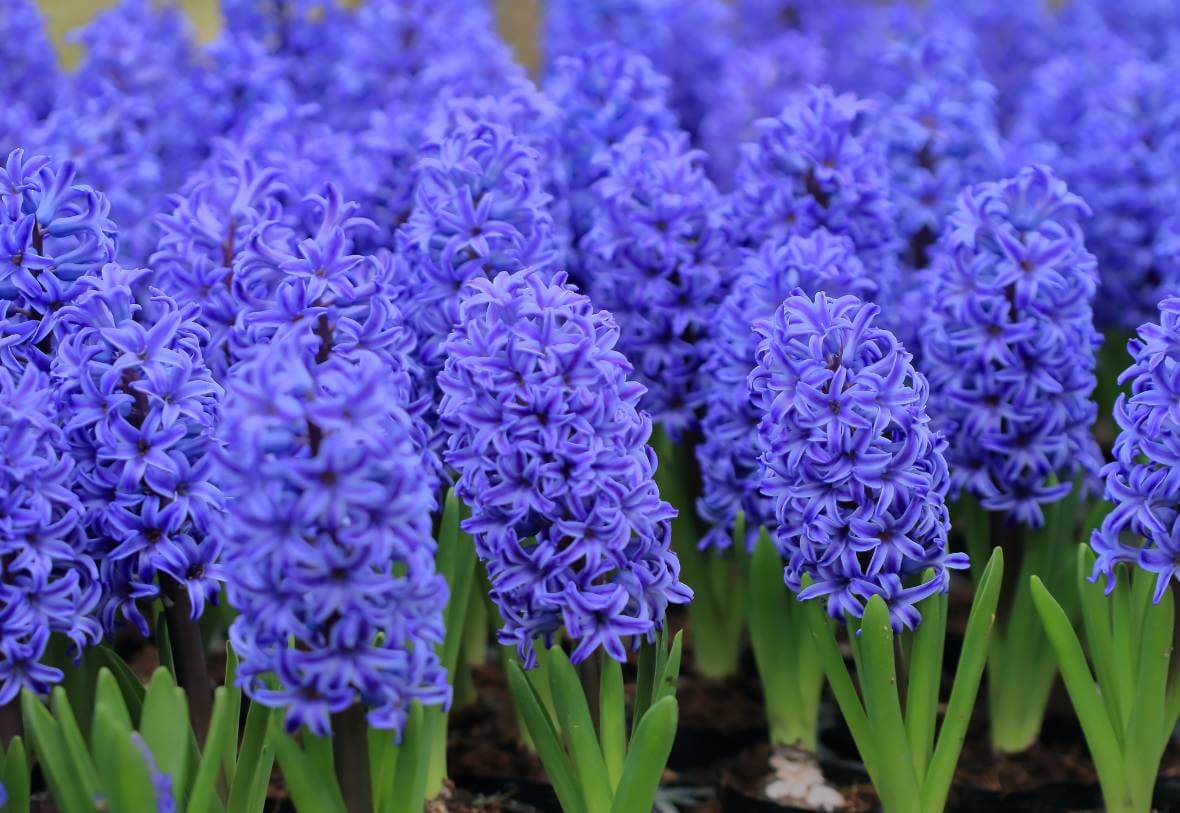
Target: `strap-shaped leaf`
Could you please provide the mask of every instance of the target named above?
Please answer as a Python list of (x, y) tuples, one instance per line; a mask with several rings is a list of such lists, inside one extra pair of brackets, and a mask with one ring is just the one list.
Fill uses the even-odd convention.
[(6, 813), (30, 813), (30, 771), (28, 759), (22, 738), (18, 736), (11, 741), (4, 761), (3, 772), (0, 776), (9, 800), (1, 809)]
[(506, 662), (507, 680), (516, 705), (543, 766), (565, 813), (587, 813), (587, 809), (575, 776), (573, 766), (559, 740), (553, 723), (531, 684), (515, 659), (509, 658)]
[(642, 719), (632, 739), (620, 782), (609, 810), (613, 813), (635, 813), (652, 810), (662, 775), (672, 748), (678, 721), (678, 707), (675, 698), (665, 697), (652, 705)]
[[(922, 610), (922, 622), (914, 633), (905, 711), (905, 722), (914, 769), (919, 785), (924, 781), (928, 764), (933, 752), (937, 723), (937, 717), (943, 661), (948, 600), (940, 591), (925, 601)], [(925, 578), (933, 578), (933, 571), (929, 571)]]
[(1064, 611), (1036, 576), (1032, 580), (1032, 593), (1048, 637), (1057, 655), (1063, 680), (1072, 702), (1093, 760), (1108, 809), (1121, 810), (1131, 802), (1125, 770), (1114, 727), (1108, 716), (1077, 636)]
[(122, 694), (126, 709), (133, 721), (138, 721), (141, 713), (145, 690), (143, 686), (130, 668), (117, 653), (107, 645), (101, 644), (95, 647), (104, 668), (99, 670), (99, 677), (96, 687), (96, 692), (102, 691), (102, 672), (108, 670), (113, 677), (118, 688)]
[(599, 707), (599, 740), (612, 792), (617, 786), (621, 776), (627, 748), (626, 715), (624, 685), (621, 664), (603, 653), (600, 658)]
[(579, 676), (559, 644), (542, 654), (543, 662), (542, 668), (547, 672), (562, 736), (570, 755), (589, 813), (610, 810), (610, 783), (603, 756), (595, 732), (594, 724)]
[[(1144, 809), (1150, 808), (1154, 786), (1163, 754), (1176, 720), (1168, 720), (1165, 713), (1168, 677), (1173, 646), (1174, 604), (1172, 591), (1169, 587), (1158, 605), (1152, 604), (1150, 591), (1137, 592), (1136, 599), (1146, 604), (1142, 626), (1142, 640), (1138, 663), (1138, 679), (1133, 703), (1124, 736), (1128, 784), (1131, 793)], [(1154, 575), (1141, 571), (1136, 576), (1137, 580), (1149, 584), (1154, 581)]]
[(216, 782), (222, 764), (224, 752), (228, 744), (226, 729), (232, 724), (236, 728), (236, 719), (231, 719), (232, 710), (226, 687), (219, 687), (215, 690), (209, 737), (206, 743), (206, 749), (201, 755), (192, 785), (190, 789), (186, 813), (210, 813), (215, 795)]
[(969, 614), (961, 652), (944, 718), (922, 788), (922, 809), (928, 813), (943, 810), (955, 768), (958, 762), (987, 659), (991, 633), (994, 625), (1004, 567), (1003, 551), (997, 547), (993, 551), (977, 584), (976, 594)]
[(64, 813), (93, 813), (96, 809), (92, 799), (87, 796), (80, 783), (76, 782), (68, 751), (61, 737), (59, 726), (39, 699), (26, 689), (20, 697), (24, 724), (32, 739), (32, 745), (46, 782), (55, 801)]
[(269, 769), (263, 754), (270, 730), (271, 709), (257, 702), (252, 702), (247, 713), (246, 726), (238, 756), (235, 778), (230, 787), (229, 799), (227, 805), (227, 813), (257, 813), (251, 807), (255, 787), (264, 773), (269, 778)]
[(1122, 730), (1129, 711), (1122, 708), (1120, 693), (1114, 690), (1115, 685), (1114, 662), (1115, 657), (1111, 623), (1112, 602), (1104, 594), (1102, 585), (1089, 581), (1096, 557), (1088, 544), (1079, 544), (1078, 550), (1076, 582), (1078, 587), (1082, 620), (1091, 661), (1094, 667), (1099, 685), (1106, 688), (1101, 693), (1109, 718), (1116, 722), (1114, 726), (1120, 749), (1122, 749)]
[(873, 596), (868, 603), (862, 620), (860, 642), (864, 668), (858, 675), (866, 710), (872, 725), (874, 739), (878, 745), (878, 787), (886, 810), (918, 810), (920, 796), (918, 783), (908, 745), (904, 719), (902, 714), (897, 680), (893, 633), (888, 607), (880, 596)]
[(425, 805), (426, 769), (431, 750), (431, 736), (436, 727), (430, 717), (442, 711), (436, 707), (426, 710), (418, 703), (413, 703), (402, 736), (394, 779), (394, 813), (419, 813)]
[(161, 667), (154, 672), (146, 691), (139, 728), (144, 740), (154, 757), (158, 768), (172, 777), (174, 799), (178, 805), (183, 801), (182, 796), (187, 784), (191, 753), (197, 749), (195, 737), (191, 735), (191, 727), (178, 727), (178, 721), (189, 719), (186, 697), (176, 684), (172, 673)]
[(57, 723), (62, 743), (70, 759), (74, 772), (75, 779), (79, 784), (87, 798), (93, 798), (99, 787), (97, 770), (91, 755), (64, 690), (60, 686), (53, 689), (50, 700), (50, 708)]
[(270, 741), (274, 748), (292, 801), (298, 813), (346, 813), (344, 807), (326, 785), (306, 754), (286, 732), (280, 730), (277, 723)]

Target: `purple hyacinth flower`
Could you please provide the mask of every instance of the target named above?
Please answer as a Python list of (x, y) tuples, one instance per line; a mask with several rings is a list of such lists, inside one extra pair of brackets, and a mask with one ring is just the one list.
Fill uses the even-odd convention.
[(1009, 180), (970, 187), (962, 195), (936, 254), (926, 295), (929, 306), (922, 334), (924, 370), (929, 375), (938, 425), (948, 435), (953, 491), (968, 491), (989, 510), (1007, 513), (1019, 522), (1039, 528), (1044, 521), (1041, 505), (1064, 498), (1078, 475), (1097, 471), (1101, 457), (1089, 431), (1098, 411), (1090, 396), (1095, 386), (1095, 350), (1101, 340), (1093, 325), (1091, 304), (1097, 284), (1094, 258), (1086, 249), (1079, 221), (1090, 210), (1045, 166), (1031, 166)]
[(292, 731), (304, 725), (320, 736), (331, 732), (330, 716), (357, 703), (365, 705), (371, 726), (400, 732), (412, 702), (445, 706), (451, 694), (435, 649), (443, 637), (443, 611), (447, 598), (446, 582), (435, 571), (430, 519), (435, 499), (402, 397), (380, 356), (334, 344), (337, 329), (325, 323), (318, 332), (302, 336), (290, 332), (271, 341), (231, 371), (219, 432), (217, 480), (228, 496), (220, 526), (229, 599), (240, 613), (229, 634), (242, 663), (237, 680), (254, 700), (286, 711), (286, 725)]
[(619, 331), (612, 318), (558, 277), (530, 269), (471, 282), (461, 305), (460, 321), (446, 344), (447, 360), (438, 382), (444, 394), (440, 411), (443, 427), (449, 434), (446, 461), (459, 472), (456, 491), (473, 511), (462, 527), (474, 536), (478, 553), (487, 564), (492, 598), (502, 614), (501, 642), (516, 647), (527, 668), (537, 663), (534, 642), (540, 636), (549, 644), (563, 627), (577, 643), (571, 659), (578, 663), (599, 649), (618, 660), (625, 659), (625, 645), (652, 639), (665, 623), (667, 604), (687, 602), (692, 594), (679, 580), (679, 563), (670, 549), (670, 521), (676, 512), (661, 499), (653, 479), (656, 455), (648, 445), (650, 419), (637, 409), (644, 387), (628, 379), (631, 367), (616, 347)]
[(781, 303), (798, 288), (810, 294), (823, 290), (833, 297), (851, 293), (868, 300), (876, 296), (877, 282), (856, 256), (851, 240), (820, 229), (812, 234), (765, 242), (758, 251), (748, 253), (739, 266), (737, 280), (715, 315), (712, 334), (704, 347), (705, 412), (701, 425), (703, 441), (695, 450), (703, 477), (703, 493), (697, 503), (699, 514), (712, 525), (701, 545), (722, 550), (731, 544), (731, 529), (739, 511), (744, 511), (750, 544), (756, 539), (760, 528), (774, 525), (774, 502), (761, 493), (758, 435), (761, 414), (746, 385), (749, 373), (756, 365), (759, 339), (753, 327), (756, 321), (769, 319)]
[(0, 366), (0, 553), (6, 562), (0, 584), (0, 703), (10, 703), (24, 687), (43, 695), (63, 677), (60, 670), (41, 663), (51, 632), (68, 636), (77, 651), (100, 640), (102, 632), (92, 616), (99, 599), (98, 572), (92, 559), (86, 552), (81, 527), (83, 506), (70, 488), (75, 469), (66, 436), (60, 427), (47, 375), (31, 365), (18, 377)]
[(727, 205), (704, 173), (704, 153), (690, 148), (688, 134), (675, 130), (653, 133), (636, 129), (604, 156), (604, 176), (595, 183), (596, 213), (593, 226), (581, 242), (588, 285), (595, 302), (613, 312), (621, 329), (620, 349), (634, 362), (639, 379), (647, 389), (642, 406), (674, 436), (694, 426), (702, 399), (700, 369), (706, 356), (700, 340), (709, 333), (711, 319), (724, 293), (732, 254), (732, 232)]
[(1157, 575), (1154, 600), (1158, 602), (1174, 579), (1180, 576), (1180, 487), (1176, 475), (1180, 461), (1177, 444), (1180, 410), (1180, 297), (1167, 297), (1159, 304), (1159, 322), (1144, 324), (1127, 346), (1133, 362), (1119, 377), (1119, 385), (1130, 384), (1130, 392), (1119, 394), (1113, 414), (1120, 430), (1114, 445), (1114, 460), (1103, 467), (1106, 499), (1115, 506), (1089, 540), (1097, 556), (1093, 579), (1105, 576), (1107, 593), (1114, 591), (1117, 565), (1137, 566)]
[[(949, 487), (944, 438), (933, 430), (927, 411), (927, 380), (913, 367), (911, 356), (890, 332), (876, 325), (879, 309), (850, 295), (831, 299), (821, 291), (812, 298), (798, 291), (777, 308), (772, 319), (755, 325), (761, 339), (749, 385), (762, 416), (759, 426), (764, 493), (774, 501), (778, 527), (775, 541), (787, 561), (785, 581), (801, 600), (823, 598), (832, 618), (861, 617), (866, 600), (877, 594), (887, 603), (894, 629), (913, 629), (921, 619), (915, 604), (949, 585), (949, 570), (967, 567), (967, 556), (948, 552), (949, 513), (944, 501)], [(931, 568), (935, 577), (923, 582), (920, 577)]]
[(152, 273), (109, 264), (99, 277), (85, 278), (86, 291), (60, 315), (65, 336), (51, 367), (66, 433), (77, 467), (73, 486), (83, 504), (86, 548), (100, 566), (104, 590), (102, 616), (109, 630), (121, 615), (146, 635), (149, 628), (136, 600), (157, 595), (156, 579), (169, 579), (187, 590), (194, 620), (219, 593), (218, 539), (208, 531), (221, 506), (219, 493), (208, 481), (208, 463), (216, 405), (221, 394), (202, 358), (202, 346), (209, 338), (196, 321), (196, 305), (181, 307), (152, 284)]

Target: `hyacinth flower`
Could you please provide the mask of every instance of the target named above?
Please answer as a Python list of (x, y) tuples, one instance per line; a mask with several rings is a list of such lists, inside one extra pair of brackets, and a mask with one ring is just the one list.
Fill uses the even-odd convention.
[(1120, 431), (1114, 443), (1114, 460), (1103, 467), (1109, 512), (1079, 551), (1076, 588), (1080, 599), (1081, 631), (1041, 578), (1031, 577), (1034, 599), (1097, 771), (1106, 810), (1116, 813), (1146, 813), (1153, 809), (1153, 791), (1164, 750), (1170, 742), (1180, 714), (1180, 687), (1171, 671), (1176, 577), (1178, 504), (1175, 449), (1180, 430), (1175, 408), (1180, 392), (1180, 298), (1168, 297), (1159, 304), (1159, 322), (1144, 324), (1127, 346), (1132, 362), (1119, 377), (1120, 385), (1129, 384), (1129, 391), (1118, 395), (1114, 415)]
[[(394, 273), (399, 305), (416, 342), (416, 358), (431, 382), (443, 365), (443, 343), (459, 319), (460, 292), (469, 281), (531, 266), (549, 272), (558, 260), (554, 221), (548, 209), (549, 195), (544, 191), (538, 153), (506, 126), (473, 121), (422, 147), (412, 213), (399, 231)], [(432, 426), (432, 447), (440, 449), (446, 438)]]
[(98, 16), (76, 36), (85, 51), (81, 64), (68, 80), (53, 113), (29, 139), (51, 155), (76, 162), (80, 178), (106, 192), (121, 233), (121, 262), (144, 263), (155, 244), (154, 217), (169, 193), (179, 188), (187, 174), (201, 163), (210, 137), (202, 70), (196, 65), (194, 43), (183, 12), (173, 4), (157, 4), (147, 0), (125, 0)]
[[(963, 187), (995, 177), (1001, 156), (1001, 140), (995, 107), (995, 91), (975, 57), (976, 43), (968, 30), (944, 20), (938, 20), (933, 31), (887, 50), (880, 60), (885, 85), (898, 85), (882, 117), (881, 132), (888, 143), (887, 158), (903, 243), (903, 262), (908, 271), (920, 271), (928, 266), (932, 247), (942, 233), (945, 221)], [(909, 290), (918, 289), (916, 278), (906, 280)]]
[(742, 144), (757, 137), (756, 123), (765, 118), (776, 116), (806, 87), (821, 82), (828, 69), (829, 56), (820, 39), (793, 28), (730, 51), (720, 74), (710, 91), (710, 104), (700, 125), (700, 141), (709, 156), (709, 172), (721, 188), (728, 190), (733, 187)]
[(999, 623), (989, 662), (989, 711), (993, 746), (1012, 753), (1028, 748), (1039, 732), (1056, 669), (1034, 614), (1028, 578), (1034, 574), (1055, 587), (1069, 572), (1061, 564), (1085, 498), (1085, 479), (1098, 471), (1101, 456), (1090, 432), (1098, 411), (1091, 397), (1095, 384), (1095, 350), (1100, 340), (1094, 328), (1091, 304), (1097, 284), (1094, 257), (1087, 251), (1079, 221), (1089, 210), (1046, 166), (1030, 166), (1011, 179), (971, 187), (962, 194), (935, 259), (926, 296), (929, 306), (923, 331), (923, 367), (930, 380), (935, 417), (948, 438), (952, 492), (961, 497), (957, 511), (974, 558), (981, 559), (993, 544), (1020, 555), (1020, 572), (1011, 606)]
[(698, 414), (704, 399), (702, 366), (706, 358), (704, 341), (725, 289), (732, 254), (730, 222), (725, 202), (705, 174), (703, 153), (690, 147), (686, 132), (634, 130), (602, 157), (602, 177), (594, 184), (595, 215), (592, 227), (582, 240), (583, 271), (596, 304), (610, 310), (620, 325), (619, 349), (631, 360), (645, 391), (641, 405), (659, 426), (655, 445), (663, 463), (657, 475), (662, 490), (678, 511), (673, 535), (686, 577), (698, 595), (692, 609), (701, 672), (715, 678), (735, 671), (741, 639), (728, 634), (727, 608), (734, 606), (712, 592), (711, 584), (726, 582), (725, 574), (712, 574), (711, 570), (730, 570), (734, 562), (708, 559), (696, 550), (699, 533), (693, 507), (693, 444), (698, 428)]
[(101, 629), (92, 616), (100, 598), (99, 573), (83, 542), (83, 504), (71, 487), (76, 472), (67, 437), (61, 427), (48, 376), (31, 364), (19, 374), (0, 367), (0, 542), (4, 563), (0, 597), (0, 735), (5, 747), (20, 730), (18, 695), (24, 688), (42, 696), (63, 679), (63, 671), (45, 662), (51, 634), (61, 634), (69, 640), (76, 655), (101, 639)]
[(194, 726), (202, 738), (209, 725), (212, 698), (202, 634), (197, 623), (208, 605), (215, 602), (221, 589), (220, 544), (211, 527), (221, 507), (221, 494), (211, 480), (209, 455), (219, 389), (200, 355), (204, 333), (195, 320), (196, 306), (181, 307), (151, 284), (151, 272), (108, 264), (99, 276), (85, 278), (86, 291), (60, 314), (64, 335), (51, 368), (67, 440), (78, 467), (71, 484), (83, 507), (82, 528), (86, 550), (98, 565), (102, 589), (98, 615), (109, 635), (124, 621), (146, 637), (150, 626), (141, 609), (160, 598), (165, 611), (156, 624), (156, 636), (169, 639), (179, 681), (189, 693)]
[(271, 740), (300, 809), (364, 813), (377, 809), (414, 811), (424, 805), (431, 728), (425, 718), (449, 703), (450, 690), (435, 647), (442, 642), (447, 585), (435, 569), (430, 524), (435, 499), (404, 408), (405, 394), (379, 355), (345, 341), (344, 322), (334, 326), (314, 314), (303, 330), (276, 337), (231, 373), (219, 431), (218, 479), (228, 496), (223, 522), (224, 562), (229, 601), (241, 613), (230, 628), (230, 639), (241, 661), (236, 683), (259, 705), (282, 710), (287, 733), (305, 729), (304, 746), (281, 734)]
[(41, 123), (51, 110), (62, 79), (59, 71), (53, 43), (46, 30), (42, 13), (35, 0), (3, 0), (0, 5), (0, 60), (5, 66), (4, 76), (0, 78), (0, 100), (4, 101), (0, 113), (0, 155), (6, 154), (27, 138), (28, 132)]
[(102, 267), (113, 259), (117, 250), (117, 231), (108, 216), (111, 207), (104, 196), (88, 186), (75, 183), (75, 166), (68, 162), (56, 168), (45, 156), (28, 157), (19, 149), (10, 153), (0, 173), (0, 242), (5, 260), (0, 266), (0, 364), (18, 377), (30, 363), (47, 372), (60, 335), (59, 322), (60, 309), (74, 300), (84, 288), (82, 278), (99, 273)]
[[(789, 680), (795, 658), (818, 658), (886, 813), (942, 811), (982, 675), (1004, 562), (998, 550), (986, 569), (968, 621), (960, 660), (940, 731), (937, 726), (950, 571), (968, 567), (966, 555), (948, 552), (949, 513), (944, 501), (950, 485), (944, 438), (935, 431), (927, 413), (928, 385), (908, 353), (889, 331), (877, 326), (879, 308), (850, 295), (831, 299), (821, 292), (812, 297), (798, 291), (756, 327), (761, 338), (749, 384), (762, 416), (759, 427), (764, 493), (774, 501), (777, 524), (773, 539), (764, 533), (751, 568), (755, 595), (781, 596), (777, 576), (780, 553), (786, 560), (785, 583), (802, 604), (788, 634), (800, 635), (804, 617), (813, 641), (797, 640), (778, 647), (781, 671), (765, 682), (766, 691), (801, 696)], [(859, 696), (838, 647), (835, 627), (825, 616), (848, 625), (848, 642), (856, 656)], [(903, 663), (908, 680), (903, 708), (894, 647), (894, 636), (907, 638)]]
[(593, 225), (595, 205), (594, 185), (607, 169), (602, 157), (634, 130), (642, 128), (654, 132), (673, 129), (677, 122), (668, 102), (669, 81), (657, 72), (645, 56), (612, 42), (602, 42), (556, 60), (546, 78), (544, 89), (559, 111), (560, 121), (559, 133), (562, 158), (565, 164), (568, 189), (573, 278), (581, 284), (580, 274), (584, 263), (579, 250), (580, 242)]
[[(776, 118), (760, 120), (758, 139), (743, 145), (733, 198), (735, 221), (741, 224), (743, 242), (754, 249), (767, 240), (809, 234), (819, 228), (851, 238), (859, 258), (881, 282), (882, 291), (891, 292), (896, 286), (884, 281), (896, 272), (899, 243), (896, 214), (882, 142), (874, 136), (871, 118), (875, 105), (850, 94), (838, 94), (825, 86), (801, 91)], [(904, 324), (904, 313), (895, 320)]]
[[(678, 561), (670, 546), (672, 507), (661, 499), (654, 477), (657, 458), (647, 443), (651, 421), (638, 407), (644, 387), (629, 379), (630, 365), (617, 348), (619, 327), (559, 275), (553, 278), (533, 268), (470, 282), (461, 306), (460, 321), (446, 343), (447, 360), (438, 382), (444, 394), (439, 414), (449, 436), (446, 460), (460, 474), (455, 490), (472, 512), (463, 523), (488, 571), (491, 598), (502, 618), (499, 641), (516, 649), (525, 670), (513, 659), (507, 663), (509, 683), (519, 712), (564, 809), (594, 812), (650, 810), (676, 729), (677, 707), (673, 692), (680, 659), (679, 638), (668, 652), (665, 615), (668, 605), (688, 602), (692, 593), (680, 582)], [(639, 680), (628, 737), (621, 665), (630, 649), (639, 649)], [(592, 659), (600, 666), (597, 727), (574, 666)], [(567, 638), (572, 649), (567, 657), (561, 639)], [(551, 693), (552, 706), (539, 699)]]
[[(746, 385), (749, 372), (755, 367), (759, 340), (753, 326), (756, 321), (770, 318), (783, 300), (799, 288), (811, 294), (821, 290), (835, 296), (850, 293), (869, 299), (877, 292), (876, 283), (854, 254), (851, 241), (821, 229), (806, 237), (798, 236), (768, 242), (742, 260), (734, 286), (716, 313), (713, 332), (706, 345), (707, 360), (703, 369), (707, 399), (702, 425), (702, 442), (695, 448), (704, 490), (697, 500), (697, 511), (711, 528), (700, 541), (712, 570), (723, 557), (743, 559), (753, 551), (761, 530), (775, 526), (774, 502), (761, 492), (758, 427), (761, 414)], [(789, 605), (779, 596), (767, 601), (759, 595), (749, 607), (703, 588), (696, 593), (694, 622), (705, 621), (701, 601), (713, 601), (726, 620), (708, 627), (693, 626), (697, 668), (707, 673), (707, 634), (716, 629), (718, 646), (726, 653), (725, 667), (735, 669), (743, 645), (742, 628), (749, 621), (753, 649), (760, 672), (775, 669), (774, 651), (782, 651), (780, 633), (792, 623), (777, 617)], [(765, 694), (773, 744), (816, 748), (816, 714), (821, 685), (818, 662), (798, 659), (799, 682), (808, 689), (803, 701), (775, 691)], [(740, 596), (749, 591), (750, 568), (738, 566), (730, 576), (729, 589)], [(781, 593), (782, 584), (771, 584)], [(766, 626), (773, 619), (778, 626)]]
[[(680, 122), (689, 132), (696, 133), (709, 108), (711, 88), (733, 48), (731, 8), (720, 0), (569, 0), (549, 6), (546, 11), (542, 48), (548, 66), (561, 57), (577, 53), (587, 46), (606, 41), (615, 42), (647, 56), (658, 71), (671, 80), (671, 102)], [(686, 42), (692, 42), (692, 48), (683, 47)]]
[(1101, 84), (1086, 96), (1088, 102), (1077, 126), (1084, 135), (1062, 157), (1061, 173), (1092, 208), (1094, 214), (1087, 226), (1088, 243), (1098, 259), (1102, 295), (1096, 299), (1096, 318), (1101, 326), (1131, 331), (1154, 315), (1158, 300), (1177, 291), (1180, 280), (1159, 264), (1154, 248), (1164, 220), (1174, 213), (1180, 200), (1175, 180), (1180, 170), (1180, 93), (1175, 86), (1171, 66), (1130, 58), (1105, 75)]

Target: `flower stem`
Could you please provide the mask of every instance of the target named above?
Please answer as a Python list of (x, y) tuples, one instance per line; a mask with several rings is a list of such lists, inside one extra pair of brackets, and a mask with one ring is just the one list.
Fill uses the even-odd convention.
[(358, 704), (354, 704), (347, 709), (332, 716), (333, 739), (332, 748), (336, 773), (348, 813), (372, 813), (371, 779), (369, 774), (368, 727), (365, 708)]
[(204, 746), (212, 715), (212, 684), (209, 677), (204, 643), (199, 625), (192, 617), (192, 608), (187, 591), (169, 576), (161, 575), (160, 580), (168, 626), (168, 631), (176, 672), (177, 683), (184, 689), (188, 701), (190, 720), (199, 744)]
[(0, 707), (0, 742), (6, 751), (15, 738), (23, 735), (23, 723), (20, 705), (19, 693), (12, 701)]

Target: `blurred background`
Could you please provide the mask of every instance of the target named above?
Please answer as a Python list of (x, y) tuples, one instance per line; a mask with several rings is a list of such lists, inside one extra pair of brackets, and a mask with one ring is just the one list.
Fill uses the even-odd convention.
[[(496, 0), (502, 33), (513, 46), (520, 61), (533, 69), (537, 63), (537, 42), (536, 31), (541, 0)], [(98, 10), (114, 5), (117, 0), (41, 0), (40, 4), (46, 15), (49, 28), (55, 40), (63, 50), (63, 58), (71, 65), (77, 58), (77, 48), (67, 41), (68, 33), (82, 25)], [(179, 0), (180, 5), (187, 10), (199, 35), (203, 40), (214, 37), (220, 23), (217, 0)]]

